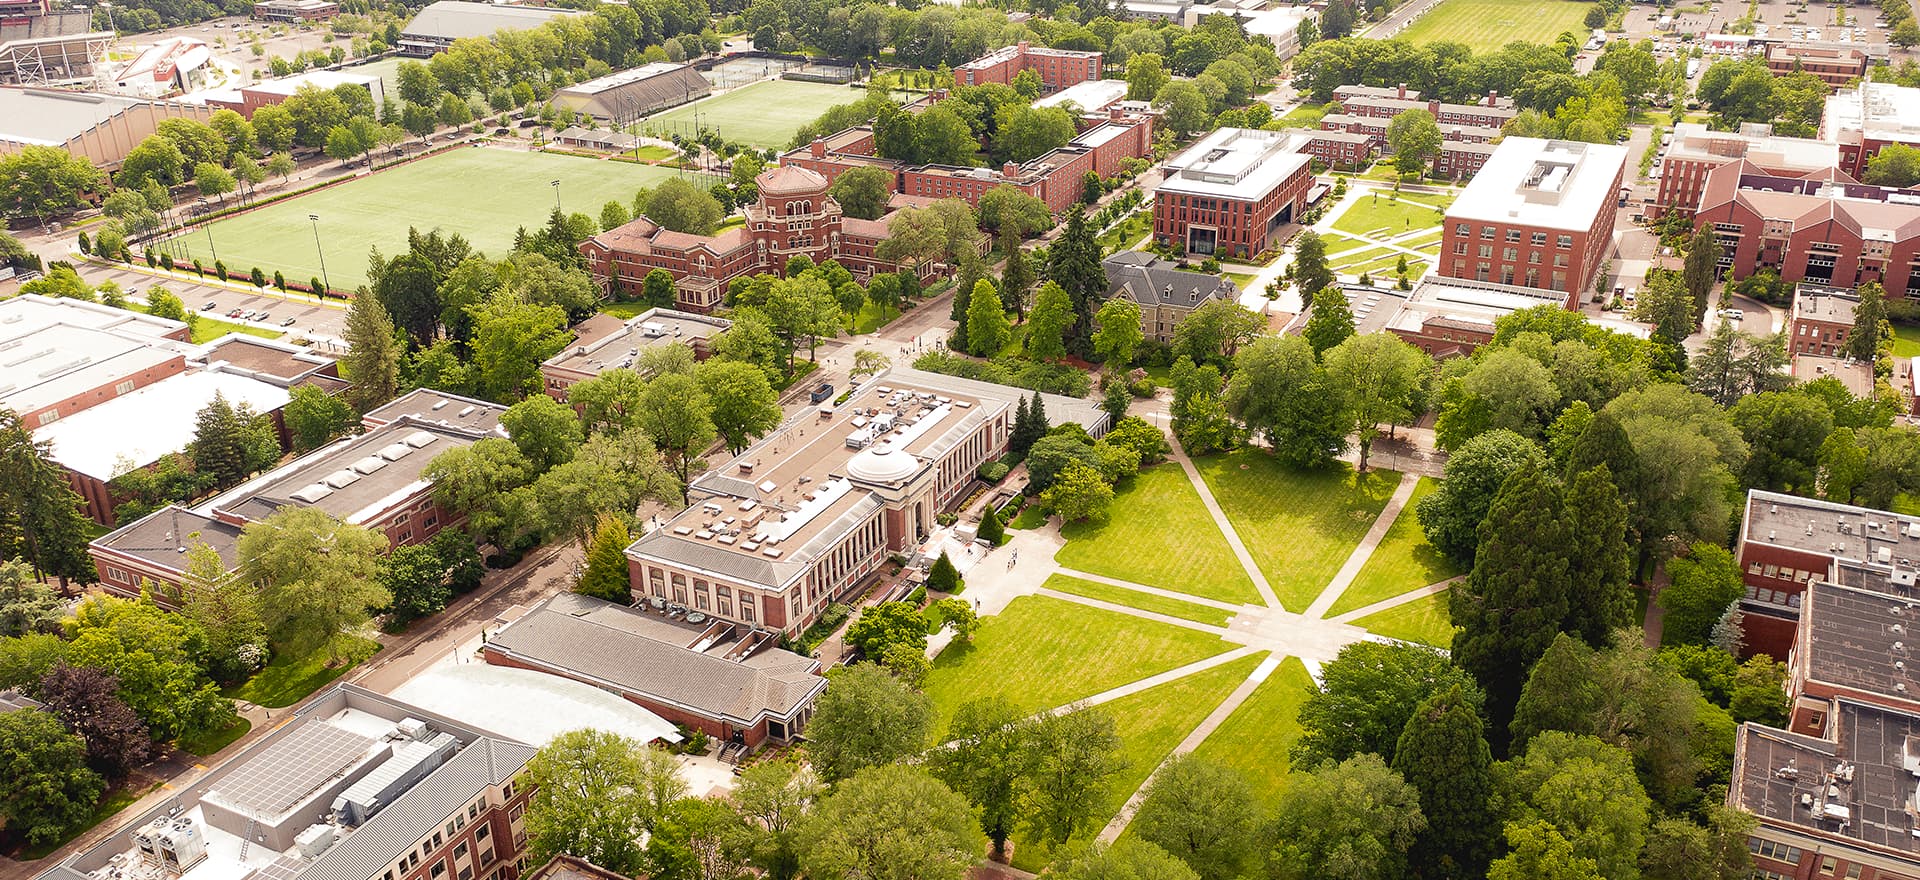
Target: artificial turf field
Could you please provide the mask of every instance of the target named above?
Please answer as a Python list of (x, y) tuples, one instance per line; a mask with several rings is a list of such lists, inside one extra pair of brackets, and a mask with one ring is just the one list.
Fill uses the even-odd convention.
[[(630, 204), (635, 192), (675, 175), (667, 168), (559, 155), (479, 147), (458, 149), (214, 223), (211, 228), (214, 249), (232, 272), (244, 274), (257, 264), (269, 275), (280, 269), (290, 281), (321, 276), (311, 213), (319, 216), (319, 237), (325, 249), (327, 276), (333, 287), (348, 290), (365, 283), (369, 249), (376, 247), (389, 257), (405, 250), (409, 226), (425, 231), (437, 228), (464, 236), (477, 250), (497, 259), (508, 255), (517, 228), (544, 225), (555, 201), (550, 181), (557, 180), (564, 209), (594, 216), (608, 199)], [(210, 266), (211, 256), (201, 252), (206, 233), (197, 231), (181, 240)]]
[(726, 139), (765, 148), (785, 149), (795, 132), (833, 106), (858, 101), (864, 96), (864, 91), (841, 85), (788, 80), (768, 80), (675, 108), (648, 118), (643, 124), (654, 135), (664, 137), (676, 131), (690, 135), (695, 129), (696, 111), (699, 125), (716, 130)]
[(1447, 0), (1423, 15), (1394, 37), (1416, 44), (1437, 41), (1450, 41), (1465, 44), (1478, 53), (1497, 49), (1513, 41), (1550, 44), (1563, 32), (1588, 33), (1582, 19), (1591, 5), (1573, 0)]

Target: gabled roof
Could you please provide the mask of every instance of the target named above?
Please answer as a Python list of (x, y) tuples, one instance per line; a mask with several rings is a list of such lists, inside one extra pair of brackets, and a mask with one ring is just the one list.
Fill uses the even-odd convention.
[(1132, 251), (1125, 251), (1102, 260), (1108, 282), (1108, 297), (1125, 294), (1142, 306), (1169, 304), (1196, 307), (1215, 298), (1237, 298), (1238, 288), (1231, 282), (1221, 277), (1183, 269), (1151, 253)]

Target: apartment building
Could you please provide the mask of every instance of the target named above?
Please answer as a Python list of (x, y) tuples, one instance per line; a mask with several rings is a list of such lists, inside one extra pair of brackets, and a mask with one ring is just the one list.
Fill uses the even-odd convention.
[(1082, 83), (1101, 79), (1103, 54), (1099, 52), (1065, 50), (1036, 46), (1024, 39), (1015, 44), (995, 50), (953, 69), (955, 85), (1010, 84), (1022, 72), (1030, 69), (1037, 72), (1043, 84), (1043, 94), (1049, 94)]
[(1425, 109), (1444, 128), (1448, 125), (1500, 129), (1518, 114), (1516, 102), (1493, 91), (1476, 103), (1466, 104), (1420, 99), (1418, 91), (1407, 91), (1402, 86), (1393, 90), (1365, 87), (1344, 87), (1336, 90), (1334, 102), (1338, 105), (1338, 112), (1350, 116), (1390, 119), (1409, 109)]
[(1224, 127), (1213, 132), (1164, 164), (1164, 178), (1154, 200), (1154, 239), (1182, 253), (1249, 258), (1280, 245), (1282, 229), (1304, 210), (1313, 179), (1310, 156), (1303, 149), (1311, 134)]
[(1566, 307), (1574, 308), (1610, 249), (1627, 150), (1617, 145), (1511, 137), (1502, 141), (1447, 212), (1439, 261), (1440, 275), (1562, 292)]
[(1857, 48), (1827, 45), (1813, 45), (1789, 42), (1770, 44), (1766, 52), (1767, 67), (1775, 76), (1782, 76), (1797, 72), (1812, 74), (1828, 85), (1830, 89), (1838, 91), (1850, 82), (1865, 78), (1869, 65), (1868, 54)]
[(1680, 123), (1673, 128), (1672, 141), (1664, 155), (1654, 204), (1648, 213), (1657, 218), (1672, 210), (1697, 212), (1708, 174), (1723, 165), (1743, 160), (1764, 173), (1776, 177), (1802, 178), (1830, 176), (1841, 161), (1838, 145), (1823, 140), (1774, 136), (1770, 124), (1746, 123), (1736, 132), (1717, 132), (1700, 123)]
[(1891, 297), (1920, 295), (1920, 192), (1853, 183), (1840, 168), (1819, 176), (1781, 177), (1742, 160), (1721, 165), (1707, 174), (1695, 216), (1695, 225), (1712, 230), (1721, 247), (1720, 267), (1726, 277), (1743, 278), (1762, 268), (1772, 269), (1786, 282), (1853, 288), (1868, 282), (1880, 282)]
[(1828, 358), (1845, 357), (1843, 352), (1854, 323), (1854, 312), (1859, 300), (1854, 290), (1821, 287), (1816, 285), (1797, 285), (1787, 325), (1789, 356), (1795, 359), (1805, 356)]
[(1840, 169), (1857, 181), (1863, 177), (1868, 161), (1884, 147), (1891, 144), (1920, 146), (1920, 89), (1879, 82), (1864, 82), (1855, 87), (1841, 90), (1827, 100), (1821, 128), (1821, 139), (1836, 144), (1840, 151)]

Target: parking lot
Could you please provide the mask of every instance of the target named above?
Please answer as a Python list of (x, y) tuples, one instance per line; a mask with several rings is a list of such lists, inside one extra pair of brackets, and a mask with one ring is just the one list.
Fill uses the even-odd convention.
[[(271, 58), (279, 57), (291, 59), (303, 51), (316, 49), (325, 50), (335, 45), (350, 53), (352, 36), (337, 36), (331, 44), (325, 39), (330, 33), (323, 22), (305, 26), (254, 21), (242, 16), (229, 16), (193, 25), (176, 27), (148, 33), (123, 35), (113, 48), (116, 53), (129, 52), (169, 37), (187, 37), (205, 42), (223, 66), (238, 67), (243, 81), (252, 82), (257, 71), (260, 79), (272, 78), (268, 69)], [(254, 35), (260, 36), (263, 54), (257, 57), (252, 53), (250, 41)], [(286, 32), (275, 34), (272, 29), (278, 25)]]
[[(204, 315), (265, 330), (286, 333), (289, 338), (304, 337), (320, 342), (337, 342), (344, 330), (346, 310), (332, 305), (323, 306), (296, 294), (284, 297), (270, 287), (263, 293), (169, 278), (162, 278), (140, 271), (84, 264), (77, 267), (82, 277), (94, 284), (111, 279), (135, 297), (143, 296), (152, 287), (161, 286), (180, 297), (188, 308)], [(237, 309), (240, 316), (229, 317)]]

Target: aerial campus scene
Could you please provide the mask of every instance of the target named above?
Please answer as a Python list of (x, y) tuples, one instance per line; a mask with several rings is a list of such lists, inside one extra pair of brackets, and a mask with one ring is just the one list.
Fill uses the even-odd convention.
[(1911, 0), (1311, 0), (964, 0), (822, 3), (799, 0), (0, 0), (0, 775), (0, 880), (1293, 880), (1913, 880), (1920, 877), (1920, 670), (1905, 667), (1920, 603), (1920, 38)]

